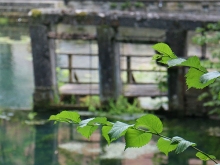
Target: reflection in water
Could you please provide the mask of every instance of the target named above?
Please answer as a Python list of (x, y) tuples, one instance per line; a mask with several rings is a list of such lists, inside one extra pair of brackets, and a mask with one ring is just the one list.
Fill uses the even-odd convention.
[(6, 134), (5, 136), (6, 132), (5, 128), (6, 122), (5, 120), (2, 120), (0, 130), (0, 135), (1, 133), (0, 140), (0, 162), (1, 164), (5, 164), (6, 162), (5, 149), (6, 139), (5, 141), (6, 137)]
[[(220, 140), (219, 135), (220, 137), (219, 120), (215, 121), (216, 120), (195, 119), (183, 120), (185, 119), (180, 119), (178, 120), (173, 120), (166, 122), (166, 126), (169, 128), (167, 132), (170, 137), (176, 136), (177, 135), (184, 138), (185, 139), (196, 143), (198, 148), (205, 152), (216, 156), (219, 160), (220, 156), (220, 149), (219, 151)], [(175, 153), (171, 153), (169, 154), (168, 163), (170, 165), (184, 165), (188, 164), (193, 165), (193, 158), (197, 158), (195, 156), (196, 151), (194, 150), (189, 148), (186, 152), (181, 153), (180, 155), (176, 155)], [(216, 129), (211, 129), (213, 128), (218, 128)], [(188, 162), (192, 162), (191, 164)]]
[(0, 105), (4, 104), (5, 106), (10, 107), (10, 99), (8, 98), (11, 98), (10, 95), (14, 90), (14, 85), (13, 78), (14, 80), (13, 71), (13, 65), (14, 67), (12, 56), (11, 49), (11, 45), (9, 44), (0, 44)]
[[(163, 154), (159, 153), (153, 149), (156, 145), (157, 138), (153, 138), (150, 145), (137, 149), (127, 149), (124, 153), (124, 144), (123, 140), (115, 143), (111, 146), (107, 147), (103, 142), (100, 142), (100, 131), (96, 131), (89, 141), (78, 134), (75, 129), (68, 124), (61, 123), (56, 125), (51, 122), (47, 122), (48, 114), (43, 113), (42, 115), (38, 114), (39, 119), (41, 118), (45, 122), (33, 122), (34, 126), (25, 124), (24, 122), (27, 118), (27, 114), (18, 114), (13, 117), (9, 121), (0, 119), (0, 164), (3, 165), (132, 165), (136, 164), (141, 165), (193, 165), (193, 161), (196, 159), (194, 150), (187, 149), (187, 151), (177, 155), (174, 153), (170, 153), (168, 158)], [(189, 141), (196, 142), (198, 147), (208, 153), (215, 155), (219, 158), (220, 153), (219, 146), (220, 141), (219, 136), (220, 134), (219, 121), (196, 119), (181, 119), (177, 120), (167, 120), (163, 121), (165, 128), (164, 134), (170, 137), (176, 136), (177, 135), (182, 137)]]
[[(46, 122), (45, 124), (41, 125), (35, 125), (35, 141), (34, 160), (34, 165), (58, 165), (57, 148), (57, 125), (56, 125), (51, 122)], [(40, 115), (43, 116), (43, 119), (46, 120), (49, 118), (49, 115), (46, 115), (45, 113)]]
[(32, 64), (30, 52), (28, 43), (30, 39), (27, 37), (28, 33), (28, 26), (24, 28), (23, 26), (21, 27), (18, 25), (13, 25), (7, 26), (5, 25), (0, 31), (0, 108), (23, 109), (31, 109), (32, 98), (33, 88), (33, 77)]
[(34, 142), (34, 130), (32, 126), (30, 126), (24, 125), (20, 119), (22, 119), (22, 115), (18, 115), (17, 118), (12, 121), (8, 121), (3, 119), (0, 119), (0, 164), (3, 165), (32, 165), (34, 156), (33, 154)]

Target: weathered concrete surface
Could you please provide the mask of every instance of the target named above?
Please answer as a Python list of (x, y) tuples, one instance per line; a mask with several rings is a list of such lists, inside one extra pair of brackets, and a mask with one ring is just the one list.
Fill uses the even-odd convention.
[(38, 9), (42, 13), (36, 19), (36, 17), (32, 19), (32, 12), (29, 13), (30, 19), (31, 21), (36, 22), (40, 21), (41, 22), (54, 24), (59, 23), (63, 23), (75, 25), (99, 25), (104, 24), (112, 26), (136, 27), (148, 28), (169, 29), (193, 30), (198, 27), (202, 27), (206, 24), (212, 22), (218, 22), (220, 19), (220, 15), (212, 13), (200, 13), (168, 12), (139, 12), (117, 11), (111, 11), (107, 13), (98, 13), (91, 11), (78, 10), (70, 9)]
[(62, 0), (44, 0), (46, 1), (40, 0), (0, 0), (0, 16), (8, 15), (17, 16), (17, 17), (27, 15), (30, 10), (36, 8), (56, 8), (60, 6), (64, 6)]
[(120, 75), (120, 54), (119, 45), (116, 41), (117, 34), (117, 30), (112, 28), (104, 25), (102, 26), (97, 27), (97, 41), (98, 45), (99, 65), (99, 88), (100, 96), (102, 103), (108, 102), (111, 99), (116, 99), (121, 95), (122, 89), (122, 81)]
[(32, 48), (33, 61), (34, 71), (34, 80), (35, 84), (34, 101), (35, 106), (39, 106), (38, 105), (42, 106), (47, 105), (51, 103), (54, 103), (56, 98), (57, 98), (56, 94), (57, 88), (56, 79), (55, 52), (55, 45), (54, 41), (47, 38), (47, 34), (49, 29), (47, 26), (41, 25), (34, 25), (30, 27), (30, 32)]
[[(123, 10), (146, 10), (150, 11), (152, 10), (156, 10), (160, 11), (161, 10), (165, 10), (170, 11), (177, 10), (182, 11), (180, 10), (189, 11), (202, 11), (200, 10), (206, 11), (208, 10), (213, 11), (217, 9), (218, 9), (219, 1), (220, 0), (171, 0), (134, 0), (130, 1), (130, 4), (128, 3), (126, 8), (123, 8)], [(105, 11), (112, 10), (111, 4), (114, 2), (115, 6), (113, 10), (122, 8), (123, 3), (127, 2), (129, 1), (125, 0), (82, 0), (64, 0), (67, 2), (68, 6), (73, 7), (79, 9), (91, 9), (91, 8), (95, 11)], [(142, 6), (140, 7), (136, 7), (135, 2), (143, 2)]]

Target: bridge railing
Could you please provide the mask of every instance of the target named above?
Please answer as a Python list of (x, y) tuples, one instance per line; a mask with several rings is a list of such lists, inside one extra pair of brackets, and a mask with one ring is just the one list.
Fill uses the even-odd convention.
[[(140, 68), (142, 69), (132, 68), (134, 64), (133, 59), (138, 59), (138, 61), (142, 61), (148, 59), (150, 59), (146, 61), (152, 61), (150, 60), (154, 54), (150, 55), (144, 55), (136, 53), (137, 54), (126, 53), (120, 52), (120, 62), (124, 64), (123, 67), (121, 65), (121, 74), (122, 74), (126, 75), (123, 84), (134, 84), (138, 85), (150, 84), (154, 84), (156, 85), (158, 83), (139, 82), (135, 80), (134, 73), (141, 73), (139, 74), (148, 73), (159, 73), (166, 72), (166, 69), (152, 69)], [(67, 57), (67, 61), (66, 66), (60, 66), (59, 68), (62, 70), (68, 70), (68, 75), (67, 80), (60, 80), (64, 83), (77, 84), (97, 84), (100, 82), (95, 82), (81, 81), (78, 77), (77, 72), (80, 71), (94, 71), (98, 72), (99, 68), (98, 69), (98, 64), (96, 67), (88, 66), (82, 66), (80, 67), (74, 66), (73, 61), (76, 58), (84, 57), (91, 58), (97, 57), (98, 59), (98, 54), (89, 52), (90, 53), (78, 53), (70, 52), (58, 51), (60, 52), (56, 52), (58, 56), (65, 56)], [(91, 42), (97, 42), (97, 40), (96, 36), (82, 35), (78, 35), (74, 34), (70, 35), (66, 34), (54, 34), (50, 33), (48, 36), (53, 39), (71, 40), (78, 41), (84, 41), (86, 45), (87, 44), (90, 44), (89, 48), (90, 46), (91, 48)], [(125, 44), (132, 44), (136, 45), (141, 44), (148, 44), (152, 45), (156, 43), (161, 42), (158, 38), (150, 38), (143, 40), (142, 38), (138, 39), (138, 38), (134, 39), (120, 38), (121, 39), (117, 39), (117, 41), (120, 45)], [(140, 65), (136, 61), (135, 65)], [(150, 64), (146, 64), (146, 66), (152, 64), (148, 63)]]
[[(57, 55), (62, 56), (67, 56), (67, 66), (60, 66), (59, 68), (62, 70), (68, 70), (68, 74), (67, 81), (63, 80), (60, 81), (64, 83), (77, 84), (98, 84), (98, 82), (90, 82), (80, 81), (77, 75), (77, 71), (97, 71), (100, 69), (97, 67), (86, 67), (88, 66), (82, 67), (75, 67), (72, 62), (74, 57), (86, 57), (90, 58), (91, 56), (96, 57), (99, 55), (97, 54), (83, 54), (75, 53), (61, 52), (57, 52)], [(154, 84), (156, 85), (158, 83), (139, 82), (135, 80), (134, 75), (135, 72), (144, 73), (159, 73), (166, 72), (166, 70), (146, 69), (132, 69), (131, 65), (132, 61), (132, 58), (144, 59), (148, 58), (148, 59), (152, 58), (153, 55), (139, 55), (127, 54), (123, 54), (119, 57), (121, 57), (121, 62), (123, 57), (124, 59), (125, 57), (125, 61), (123, 60), (125, 63), (126, 68), (121, 68), (121, 72), (125, 72), (126, 74), (126, 80), (122, 82), (124, 83), (122, 84), (134, 84), (139, 85), (150, 84)]]

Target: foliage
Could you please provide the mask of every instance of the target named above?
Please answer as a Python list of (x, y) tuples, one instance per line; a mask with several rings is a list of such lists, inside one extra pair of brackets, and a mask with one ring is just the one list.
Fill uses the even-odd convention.
[(128, 99), (122, 96), (121, 96), (115, 101), (111, 100), (109, 103), (109, 112), (107, 113), (111, 114), (115, 114), (113, 115), (117, 114), (117, 115), (121, 114), (126, 113), (130, 114), (143, 112), (143, 108), (142, 110), (141, 108), (138, 104), (138, 100), (136, 98), (131, 104)]
[(140, 8), (144, 8), (145, 7), (144, 3), (140, 2), (135, 2), (134, 4), (135, 8), (140, 9)]
[(37, 113), (35, 112), (31, 112), (29, 113), (28, 114), (28, 119), (30, 120), (34, 120), (35, 116), (36, 118)]
[(0, 18), (0, 25), (7, 25), (9, 23), (9, 19), (7, 18)]
[(158, 81), (158, 87), (161, 92), (166, 92), (168, 90), (167, 75), (162, 75), (158, 76), (155, 80), (156, 80), (157, 83)]
[(193, 88), (191, 87), (198, 89), (202, 89), (213, 83), (220, 75), (219, 72), (216, 71), (212, 72), (208, 72), (207, 69), (202, 66), (198, 57), (196, 56), (189, 57), (188, 59), (179, 58), (175, 55), (167, 44), (161, 43), (159, 43), (153, 46), (153, 47), (156, 51), (160, 53), (161, 54), (155, 54), (153, 57), (154, 60), (158, 60), (161, 63), (168, 65), (168, 67), (181, 66), (189, 67), (189, 69), (186, 75), (185, 74), (186, 79), (186, 83), (188, 87), (188, 89)]
[(124, 10), (129, 9), (127, 10), (131, 9), (131, 5), (132, 6), (130, 1), (129, 0), (121, 4), (121, 10)]
[[(52, 115), (49, 120), (57, 122), (59, 121), (64, 122), (76, 124), (78, 125), (77, 130), (83, 137), (90, 138), (91, 134), (100, 127), (102, 127), (102, 135), (109, 144), (122, 136), (125, 136), (125, 142), (126, 144), (125, 149), (134, 147), (138, 148), (143, 146), (147, 144), (151, 139), (153, 135), (159, 136), (160, 137), (157, 143), (158, 149), (162, 152), (168, 155), (169, 152), (174, 151), (178, 154), (181, 153), (190, 147), (197, 151), (196, 156), (203, 161), (212, 160), (214, 163), (219, 165), (216, 161), (214, 156), (206, 153), (196, 148), (196, 144), (177, 136), (170, 138), (165, 136), (161, 134), (163, 130), (163, 125), (160, 119), (156, 115), (149, 114), (142, 116), (136, 120), (134, 124), (129, 124), (118, 121), (114, 123), (107, 121), (107, 117), (97, 117), (84, 120), (80, 120), (80, 115), (76, 112), (64, 111), (56, 115)], [(218, 72), (209, 72), (200, 64), (200, 60), (196, 56), (186, 59), (178, 58), (172, 51), (170, 47), (166, 44), (162, 43), (158, 43), (152, 47), (159, 53), (155, 55), (154, 54), (153, 59), (165, 64), (169, 67), (180, 66), (184, 66), (189, 67), (188, 73), (186, 75), (186, 82), (189, 88), (193, 87), (194, 88), (201, 89), (211, 84), (220, 76)]]
[(36, 9), (32, 9), (31, 12), (31, 16), (34, 18), (39, 18), (42, 14), (40, 10)]
[(117, 8), (117, 4), (115, 3), (111, 3), (110, 5), (110, 9), (116, 9)]
[[(108, 108), (108, 114), (113, 115), (118, 115), (126, 113), (130, 114), (143, 112), (143, 109), (139, 106), (138, 101), (139, 100), (135, 99), (134, 100), (131, 104), (128, 99), (122, 96), (120, 96), (116, 101), (112, 100), (110, 100), (107, 106)], [(89, 111), (94, 112), (104, 113), (103, 109), (101, 109), (100, 100), (101, 99), (97, 96), (90, 96), (83, 99), (83, 103), (81, 104), (89, 107)]]
[(186, 140), (180, 137), (176, 137), (170, 138), (165, 136), (161, 134), (163, 130), (163, 125), (161, 121), (157, 116), (150, 114), (145, 115), (137, 119), (134, 124), (131, 125), (118, 121), (114, 123), (107, 121), (107, 117), (98, 117), (81, 120), (80, 115), (76, 112), (64, 111), (56, 115), (52, 115), (49, 120), (56, 121), (54, 122), (60, 121), (74, 124), (78, 124), (77, 130), (83, 137), (89, 138), (95, 130), (102, 126), (102, 135), (106, 140), (109, 144), (122, 136), (126, 137), (125, 138), (125, 150), (128, 148), (138, 148), (143, 146), (150, 142), (153, 135), (159, 136), (160, 137), (157, 143), (158, 149), (162, 152), (168, 155), (169, 152), (174, 151), (178, 154), (184, 151), (190, 147), (198, 151), (196, 154), (197, 157), (204, 161), (211, 160), (217, 164), (215, 156), (206, 153), (202, 151), (195, 147), (197, 145), (194, 143)]
[(58, 79), (58, 87), (60, 87), (64, 85), (63, 81), (62, 83), (63, 79), (67, 79), (69, 74), (69, 71), (67, 70), (63, 70), (58, 67), (57, 66), (56, 71)]
[[(199, 45), (204, 45), (205, 43), (207, 47), (208, 45), (211, 52), (211, 58), (212, 59), (203, 61), (204, 64), (207, 65), (208, 68), (213, 69), (219, 69), (220, 67), (220, 47), (219, 49), (220, 33), (219, 31), (220, 27), (220, 22), (217, 23), (209, 24), (204, 28), (197, 28), (197, 33), (195, 37), (193, 39), (194, 42)], [(201, 96), (200, 94), (199, 100), (205, 100), (204, 106), (211, 107), (212, 107), (210, 114), (215, 113), (216, 113), (220, 114), (220, 93), (219, 95), (220, 87), (220, 81), (218, 80), (209, 86), (209, 91), (204, 93)], [(220, 73), (216, 72), (216, 74), (210, 75), (207, 76), (216, 76)]]
[[(133, 2), (129, 0), (125, 1), (127, 2), (121, 3), (120, 8), (122, 10), (129, 10), (134, 8), (139, 9), (143, 9), (145, 6), (146, 5), (142, 2), (135, 2), (131, 3)], [(111, 2), (109, 7), (111, 8), (109, 9), (117, 9), (118, 8), (118, 4), (113, 2)]]
[(89, 110), (89, 111), (94, 112), (96, 112), (98, 107), (99, 107), (101, 106), (100, 101), (100, 100), (99, 96), (87, 96), (80, 99), (80, 103), (81, 101), (80, 105), (85, 106), (87, 106)]

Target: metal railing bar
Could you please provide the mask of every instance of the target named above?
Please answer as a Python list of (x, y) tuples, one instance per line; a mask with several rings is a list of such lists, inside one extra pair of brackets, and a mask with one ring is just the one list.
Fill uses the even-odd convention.
[(72, 82), (72, 75), (73, 75), (71, 67), (72, 67), (72, 58), (73, 56), (72, 55), (68, 54), (68, 63), (69, 77), (69, 82)]
[(154, 56), (152, 55), (144, 55), (130, 54), (123, 54), (119, 56), (124, 57), (132, 57), (145, 58), (151, 58)]
[(89, 54), (85, 53), (86, 54), (81, 53), (77, 53), (65, 52), (56, 52), (57, 55), (66, 55), (79, 56), (98, 56), (98, 54), (91, 54), (87, 53)]
[(78, 70), (98, 70), (98, 68), (90, 68), (76, 67), (70, 67), (72, 68), (66, 67), (60, 67), (60, 69), (65, 69)]
[[(128, 72), (126, 71), (137, 72), (168, 72), (165, 70), (155, 70), (141, 69), (142, 70), (136, 69), (121, 69), (121, 71), (125, 71)], [(96, 68), (90, 68), (76, 67), (70, 67), (72, 68), (66, 67), (60, 67), (60, 69), (66, 69), (70, 70), (68, 69), (77, 70), (95, 70), (95, 71), (100, 69)]]
[(86, 85), (94, 84), (95, 85), (99, 84), (99, 82), (74, 82), (62, 81), (63, 80), (59, 81), (66, 84), (79, 84), (77, 85), (81, 84)]
[[(52, 39), (65, 40), (79, 40), (88, 41), (97, 40), (97, 39), (96, 35), (85, 34), (71, 33), (58, 33), (51, 31), (52, 32), (48, 32), (48, 38)], [(165, 39), (165, 37), (164, 36), (156, 37), (146, 37), (128, 36), (126, 37), (116, 38), (116, 42), (126, 43), (143, 44), (153, 44), (164, 41)]]
[[(86, 85), (90, 85), (90, 84), (94, 85), (98, 85), (100, 83), (98, 82), (77, 82), (79, 83), (75, 82), (71, 82), (71, 83), (67, 81), (60, 81), (67, 84), (74, 84), (81, 85), (79, 84)], [(156, 83), (149, 83), (145, 82), (147, 83), (143, 82), (134, 82), (128, 83), (124, 81), (124, 82), (121, 83), (124, 85), (133, 85), (131, 84), (138, 85), (159, 85)]]
[(164, 42), (164, 38), (163, 40), (159, 39), (161, 40), (142, 40), (128, 39), (117, 39), (116, 41), (120, 43), (126, 43), (141, 44), (155, 44), (159, 42)]
[(145, 70), (133, 69), (127, 70), (129, 69), (121, 69), (121, 71), (126, 71), (139, 72), (167, 72), (166, 70), (162, 71), (164, 70)]
[[(98, 54), (90, 54), (84, 53), (86, 54), (82, 53), (78, 53), (64, 52), (56, 52), (57, 55), (65, 55), (80, 56), (98, 56)], [(154, 56), (152, 55), (145, 55), (131, 54), (121, 54), (120, 57), (129, 57), (127, 56), (131, 57), (146, 58), (150, 58)]]
[(92, 40), (96, 40), (96, 36), (88, 34), (83, 34), (71, 33), (73, 34), (69, 33), (58, 33), (54, 32), (50, 31), (52, 32), (48, 32), (48, 38), (52, 39), (56, 39), (69, 40), (83, 40), (87, 41), (86, 40), (90, 41)]

